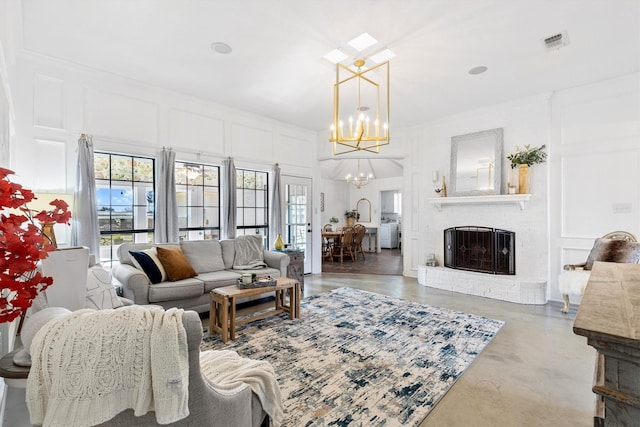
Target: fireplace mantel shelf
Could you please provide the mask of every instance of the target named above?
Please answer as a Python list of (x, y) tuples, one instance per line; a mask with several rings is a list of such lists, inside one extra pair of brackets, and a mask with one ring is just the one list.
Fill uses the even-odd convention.
[(456, 197), (446, 197), (432, 198), (428, 199), (429, 203), (433, 204), (440, 212), (443, 205), (472, 204), (517, 204), (521, 210), (524, 210), (531, 197), (531, 194), (509, 194), (507, 195), (470, 196)]

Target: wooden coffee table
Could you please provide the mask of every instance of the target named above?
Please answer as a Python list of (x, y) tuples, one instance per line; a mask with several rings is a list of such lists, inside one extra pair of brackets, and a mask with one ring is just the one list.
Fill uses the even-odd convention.
[[(220, 333), (221, 339), (225, 344), (230, 339), (235, 339), (237, 326), (256, 320), (287, 312), (291, 320), (300, 318), (300, 285), (298, 281), (291, 278), (279, 277), (275, 286), (245, 289), (240, 289), (234, 285), (213, 289), (210, 293), (210, 324), (209, 329), (210, 333)], [(276, 291), (275, 309), (238, 319), (236, 317), (236, 305), (237, 299), (258, 296)], [(285, 297), (288, 293), (289, 300), (287, 305)]]

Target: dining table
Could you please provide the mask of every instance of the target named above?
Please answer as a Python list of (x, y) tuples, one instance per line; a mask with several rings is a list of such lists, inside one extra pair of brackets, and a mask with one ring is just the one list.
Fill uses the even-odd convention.
[(342, 230), (336, 231), (323, 231), (322, 234), (323, 242), (325, 242), (329, 249), (328, 255), (332, 258), (334, 255), (334, 243), (340, 240), (342, 235)]

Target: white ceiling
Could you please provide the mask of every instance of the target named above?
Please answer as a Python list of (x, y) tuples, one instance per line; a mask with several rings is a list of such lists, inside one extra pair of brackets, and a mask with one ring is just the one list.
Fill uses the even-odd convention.
[[(24, 50), (106, 71), (219, 103), (316, 131), (326, 129), (330, 125), (335, 67), (322, 58), (335, 47), (350, 51), (347, 41), (366, 31), (381, 42), (371, 50), (390, 48), (398, 55), (391, 61), (391, 127), (413, 125), (452, 114), (544, 92), (571, 87), (640, 71), (640, 1), (632, 0), (252, 0), (22, 0), (22, 41)], [(545, 53), (541, 39), (566, 30), (571, 44), (559, 50)], [(234, 51), (226, 56), (212, 52), (210, 44), (218, 41), (228, 43)], [(468, 74), (469, 68), (485, 64), (490, 70), (476, 77)]]

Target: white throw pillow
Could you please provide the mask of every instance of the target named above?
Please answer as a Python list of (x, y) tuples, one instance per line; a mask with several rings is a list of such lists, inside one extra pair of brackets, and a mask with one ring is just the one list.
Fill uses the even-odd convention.
[(86, 288), (87, 286), (86, 301), (86, 308), (91, 308), (96, 310), (117, 308), (124, 305), (118, 297), (116, 290), (111, 281), (109, 273), (100, 266), (95, 266), (88, 269)]

